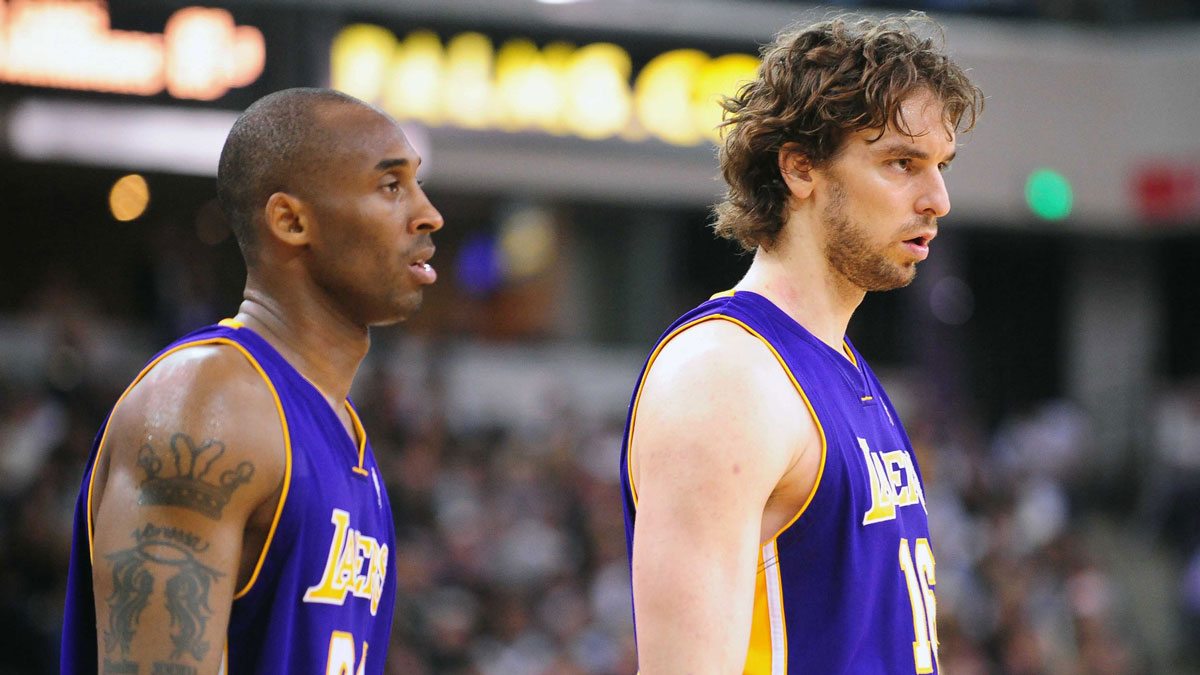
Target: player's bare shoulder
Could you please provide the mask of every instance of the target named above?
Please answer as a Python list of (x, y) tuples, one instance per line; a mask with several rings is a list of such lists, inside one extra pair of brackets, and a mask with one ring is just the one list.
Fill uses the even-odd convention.
[(752, 389), (780, 387), (787, 384), (787, 379), (770, 349), (757, 337), (734, 322), (716, 319), (699, 323), (679, 333), (663, 345), (648, 374), (647, 388), (657, 381), (689, 380), (692, 384), (709, 384), (742, 387)]
[(198, 345), (175, 351), (158, 362), (133, 385), (112, 413), (97, 466), (92, 498), (93, 515), (99, 509), (109, 486), (119, 487), (124, 494), (136, 494), (137, 504), (179, 507), (219, 521), (231, 503), (247, 513), (275, 492), (285, 467), (284, 435), (272, 388), (238, 349), (225, 345)]
[(816, 430), (792, 382), (769, 345), (734, 322), (716, 319), (696, 324), (672, 338), (661, 349), (648, 370), (638, 400), (631, 444), (632, 467), (635, 481), (644, 451), (655, 448), (718, 444), (735, 453), (751, 448), (761, 468), (779, 478), (816, 437)]

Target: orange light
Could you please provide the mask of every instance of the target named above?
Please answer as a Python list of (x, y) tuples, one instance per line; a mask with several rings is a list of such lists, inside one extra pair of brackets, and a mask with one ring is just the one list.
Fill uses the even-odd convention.
[(105, 3), (100, 0), (14, 0), (7, 6), (0, 0), (0, 81), (36, 86), (151, 96), (166, 90), (176, 98), (217, 99), (231, 87), (248, 85), (260, 76), (265, 64), (265, 42), (259, 29), (249, 26), (235, 26), (232, 16), (226, 10), (191, 7), (179, 10), (168, 19), (165, 34), (112, 30)]
[(100, 2), (79, 2), (14, 0), (1, 27), (8, 37), (0, 57), (0, 77), (7, 81), (34, 86), (105, 91), (128, 94), (151, 95), (162, 90), (162, 36), (143, 33), (110, 30), (108, 13)]
[(177, 11), (168, 20), (164, 32), (166, 54), (165, 69), (167, 90), (173, 97), (206, 100), (213, 100), (225, 94), (233, 83), (240, 81), (253, 82), (261, 73), (265, 64), (265, 41), (259, 29), (247, 26), (237, 27), (231, 14), (223, 9), (189, 7)]
[(115, 219), (124, 222), (131, 221), (139, 217), (144, 213), (149, 201), (149, 190), (147, 182), (140, 174), (129, 174), (117, 180), (110, 191), (109, 200), (110, 210)]

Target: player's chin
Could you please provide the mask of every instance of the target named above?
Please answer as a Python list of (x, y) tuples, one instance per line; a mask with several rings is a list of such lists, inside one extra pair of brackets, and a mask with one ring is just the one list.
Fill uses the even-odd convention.
[(894, 266), (888, 273), (877, 276), (872, 284), (864, 290), (871, 291), (885, 291), (894, 290), (908, 286), (912, 283), (916, 275), (916, 263), (902, 263)]
[(917, 267), (916, 263), (909, 263), (900, 267), (897, 272), (892, 289), (896, 289), (906, 287), (914, 281), (917, 273)]
[(379, 313), (371, 325), (378, 326), (392, 325), (403, 322), (419, 312), (423, 301), (423, 293), (421, 288), (408, 290), (394, 299), (386, 310)]

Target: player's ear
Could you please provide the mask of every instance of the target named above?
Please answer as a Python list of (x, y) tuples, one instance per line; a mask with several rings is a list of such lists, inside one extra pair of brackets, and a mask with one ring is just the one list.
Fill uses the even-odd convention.
[(778, 163), (781, 176), (793, 197), (800, 200), (807, 198), (812, 193), (813, 185), (812, 173), (813, 168), (811, 160), (798, 143), (788, 142), (778, 152)]
[(306, 208), (302, 201), (290, 194), (281, 191), (273, 193), (268, 199), (264, 211), (267, 232), (269, 236), (282, 243), (292, 246), (300, 246), (308, 243), (310, 233)]

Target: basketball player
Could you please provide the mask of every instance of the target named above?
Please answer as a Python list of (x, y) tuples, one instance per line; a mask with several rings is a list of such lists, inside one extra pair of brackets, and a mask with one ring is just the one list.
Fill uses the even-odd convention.
[(400, 322), (419, 309), (423, 287), (434, 282), (432, 234), (444, 224), (414, 176), (421, 161), (394, 120), (372, 107), (335, 91), (293, 88), (261, 98), (236, 121), (222, 150), (216, 188), (248, 266), (244, 300), (236, 316), (183, 337), (150, 361), (117, 402), (96, 440), (78, 501), (62, 651), (62, 673), (213, 674), (382, 673), (395, 599), (393, 521), (376, 461), (348, 395), (357, 368), (369, 348), (369, 326)]
[(972, 127), (982, 97), (960, 68), (912, 29), (923, 17), (879, 21), (835, 19), (783, 34), (765, 52), (758, 78), (726, 102), (728, 132), (719, 156), (729, 195), (716, 209), (716, 231), (755, 252), (749, 271), (733, 290), (718, 294), (677, 320), (655, 345), (634, 392), (626, 429), (622, 471), (641, 674), (935, 673), (938, 669), (934, 590), (936, 579), (920, 473), (907, 435), (878, 380), (845, 336), (848, 321), (867, 291), (894, 289), (910, 283), (950, 205), (942, 175), (955, 155), (956, 132)]

